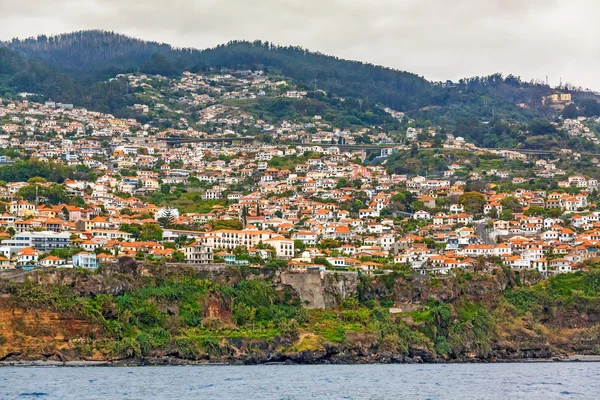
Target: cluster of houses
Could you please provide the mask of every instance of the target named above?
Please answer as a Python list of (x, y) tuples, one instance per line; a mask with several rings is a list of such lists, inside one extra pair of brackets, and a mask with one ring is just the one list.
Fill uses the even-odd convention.
[[(43, 162), (61, 164), (78, 172), (60, 183), (69, 200), (54, 205), (43, 193), (55, 183), (18, 181), (0, 183), (0, 269), (60, 267), (94, 268), (122, 257), (148, 258), (201, 265), (223, 263), (233, 266), (249, 263), (239, 252), (258, 260), (285, 259), (291, 272), (329, 269), (361, 271), (367, 274), (384, 274), (402, 265), (419, 273), (450, 274), (455, 270), (489, 270), (503, 266), (518, 270), (536, 270), (545, 275), (575, 271), (587, 260), (595, 257), (600, 239), (600, 217), (592, 198), (599, 185), (596, 177), (567, 173), (562, 163), (582, 156), (566, 149), (558, 160), (539, 159), (532, 162), (533, 176), (517, 176), (507, 169), (476, 169), (466, 160), (454, 159), (434, 176), (401, 175), (381, 164), (356, 162), (367, 157), (364, 150), (347, 149), (367, 136), (373, 143), (390, 143), (381, 158), (412, 147), (391, 144), (393, 139), (379, 129), (341, 129), (324, 122), (319, 114), (308, 120), (268, 123), (237, 107), (218, 103), (222, 100), (276, 96), (300, 99), (307, 94), (258, 70), (206, 74), (186, 73), (179, 79), (129, 74), (116, 76), (133, 86), (153, 90), (157, 82), (167, 83), (170, 90), (187, 93), (176, 101), (158, 100), (153, 104), (136, 104), (131, 108), (139, 114), (177, 115), (171, 127), (165, 128), (52, 102), (0, 101), (0, 149), (11, 149), (0, 157), (0, 165), (12, 165), (16, 154)], [(481, 149), (450, 133), (441, 140), (444, 151), (465, 150), (501, 160), (527, 162), (527, 156), (516, 151)], [(243, 125), (267, 133), (278, 144), (201, 141), (205, 139), (235, 138)], [(420, 149), (432, 146), (418, 137), (437, 137), (435, 129), (408, 127), (405, 137)], [(176, 195), (178, 188), (197, 194), (192, 202), (151, 201), (159, 195)], [(558, 179), (554, 190), (530, 190), (529, 181), (533, 178)], [(176, 110), (181, 105), (200, 108), (194, 128)], [(475, 182), (483, 200), (476, 208), (462, 200)], [(173, 137), (196, 140), (171, 149), (163, 139)], [(34, 184), (41, 195), (25, 196), (26, 189)], [(394, 197), (398, 192), (413, 199), (404, 203)], [(395, 118), (406, 119), (402, 113), (386, 109)], [(580, 124), (568, 121), (568, 126), (578, 130)], [(511, 190), (501, 190), (504, 183), (512, 185)]]

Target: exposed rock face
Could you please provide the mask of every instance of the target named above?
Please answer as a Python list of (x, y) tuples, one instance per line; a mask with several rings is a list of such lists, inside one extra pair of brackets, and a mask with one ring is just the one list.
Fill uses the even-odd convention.
[[(372, 363), (475, 362), (510, 361), (559, 357), (570, 354), (597, 355), (600, 333), (600, 316), (597, 299), (580, 299), (572, 304), (555, 306), (540, 313), (543, 318), (540, 323), (530, 318), (520, 319), (510, 306), (502, 315), (507, 320), (496, 320), (497, 334), (492, 336), (486, 352), (477, 352), (476, 336), (466, 337), (461, 349), (451, 353), (438, 353), (433, 346), (418, 342), (403, 347), (394, 341), (387, 340), (385, 332), (378, 329), (348, 329), (341, 339), (329, 339), (322, 333), (324, 328), (315, 329), (321, 321), (313, 325), (279, 327), (277, 334), (265, 338), (256, 336), (238, 337), (215, 336), (215, 340), (200, 345), (189, 342), (192, 347), (175, 345), (176, 341), (187, 338), (174, 336), (169, 343), (145, 353), (117, 352), (111, 347), (112, 340), (104, 325), (94, 318), (86, 318), (69, 308), (61, 308), (35, 295), (21, 300), (18, 287), (27, 281), (51, 290), (63, 286), (79, 296), (93, 296), (99, 294), (117, 295), (148, 284), (148, 279), (187, 275), (189, 266), (172, 266), (142, 265), (128, 258), (95, 274), (84, 273), (76, 270), (12, 271), (0, 274), (0, 362), (43, 360), (60, 361), (115, 361), (127, 363), (173, 365), (205, 363), (253, 364), (273, 362), (313, 364)], [(384, 298), (396, 304), (391, 313), (403, 313), (417, 310), (430, 299), (459, 304), (466, 300), (480, 302), (487, 310), (502, 305), (503, 292), (511, 285), (511, 277), (505, 274), (452, 277), (419, 277), (407, 278), (391, 276), (359, 277), (354, 273), (318, 272), (302, 274), (265, 272), (245, 278), (268, 280), (288, 292), (291, 287), (308, 308), (335, 308), (344, 299), (357, 296), (363, 300)], [(231, 302), (214, 292), (202, 299), (202, 326), (216, 332), (236, 326)], [(193, 271), (195, 275), (223, 285), (235, 285), (242, 278), (239, 270), (225, 269), (220, 271)], [(181, 303), (164, 301), (157, 304), (162, 312), (177, 319)], [(118, 316), (116, 303), (109, 302), (100, 309), (101, 318), (116, 320)], [(416, 329), (419, 323), (406, 317), (403, 322)], [(316, 317), (332, 310), (310, 312)], [(344, 317), (343, 313), (333, 314), (333, 321)], [(130, 359), (144, 353), (144, 359)]]
[(286, 272), (281, 273), (280, 277), (282, 284), (290, 286), (298, 293), (306, 308), (312, 309), (319, 308), (329, 308), (334, 307), (339, 304), (339, 301), (357, 294), (358, 278), (356, 273), (348, 272), (334, 272), (326, 271), (324, 272), (310, 272), (301, 274)]
[(59, 314), (54, 312), (8, 307), (0, 298), (0, 361), (13, 359), (70, 361), (74, 359), (85, 360), (103, 360), (104, 356), (89, 349), (84, 354), (80, 351), (84, 348), (85, 338), (99, 334), (98, 328), (86, 321), (78, 318)]
[(9, 293), (12, 283), (21, 284), (28, 280), (33, 284), (45, 287), (54, 286), (62, 286), (71, 288), (78, 296), (90, 296), (101, 294), (121, 295), (126, 291), (132, 289), (135, 285), (135, 281), (139, 273), (139, 267), (135, 260), (128, 258), (124, 258), (116, 264), (106, 267), (101, 274), (95, 274), (79, 273), (70, 269), (56, 269), (25, 271), (19, 270), (11, 271), (7, 271), (0, 274), (0, 294), (5, 293)]
[(367, 300), (372, 299), (390, 298), (394, 300), (396, 304), (425, 303), (430, 299), (446, 302), (451, 302), (464, 295), (468, 295), (473, 301), (485, 301), (498, 295), (507, 289), (509, 282), (506, 276), (502, 274), (495, 275), (474, 275), (469, 282), (461, 282), (454, 276), (431, 277), (427, 276), (416, 276), (406, 279), (399, 277), (391, 282), (383, 277), (376, 277), (369, 282), (367, 287), (363, 287), (361, 295)]

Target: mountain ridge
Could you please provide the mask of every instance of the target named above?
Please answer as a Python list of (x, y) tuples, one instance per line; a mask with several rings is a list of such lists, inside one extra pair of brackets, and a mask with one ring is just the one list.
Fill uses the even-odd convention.
[[(282, 69), (285, 75), (300, 80), (308, 86), (316, 79), (320, 88), (329, 91), (339, 91), (341, 96), (351, 96), (359, 85), (365, 86), (365, 80), (360, 79), (366, 68), (369, 80), (373, 80), (374, 89), (361, 91), (360, 96), (400, 109), (416, 109), (441, 102), (431, 98), (433, 94), (442, 94), (429, 81), (415, 74), (381, 66), (348, 60), (309, 51), (297, 46), (276, 46), (268, 42), (231, 41), (226, 44), (202, 50), (187, 48), (178, 48), (162, 43), (145, 41), (107, 31), (80, 31), (74, 33), (52, 36), (41, 35), (36, 38), (3, 42), (5, 46), (25, 56), (47, 62), (52, 67), (66, 70), (89, 79), (89, 74), (106, 76), (106, 69), (113, 73), (136, 69), (144, 72), (149, 71), (171, 76), (186, 70), (199, 70), (212, 67), (221, 68), (247, 68), (265, 66)], [(422, 99), (414, 99), (415, 92)], [(397, 95), (396, 91), (403, 91), (402, 96)], [(343, 89), (350, 86), (350, 90)]]
[[(205, 71), (266, 70), (288, 78), (298, 89), (313, 92), (321, 91), (341, 99), (352, 99), (359, 103), (375, 104), (408, 114), (419, 121), (432, 122), (452, 132), (464, 126), (468, 130), (461, 136), (476, 137), (478, 143), (492, 146), (503, 141), (503, 130), (489, 130), (486, 125), (498, 118), (516, 125), (526, 125), (536, 119), (555, 119), (560, 113), (543, 101), (556, 90), (540, 82), (525, 82), (513, 75), (494, 74), (486, 77), (467, 78), (457, 82), (435, 83), (413, 73), (356, 61), (347, 60), (310, 51), (297, 46), (280, 46), (267, 42), (234, 41), (208, 49), (177, 48), (168, 44), (143, 40), (108, 31), (94, 30), (0, 42), (0, 47), (4, 47), (0, 68), (0, 96), (20, 91), (39, 93), (44, 98), (71, 103), (98, 111), (114, 113), (128, 105), (125, 98), (127, 87), (108, 80), (118, 74), (136, 72), (173, 77), (179, 76), (185, 71), (200, 72)], [(600, 115), (600, 107), (592, 94), (569, 89), (560, 90), (570, 93), (583, 114)]]

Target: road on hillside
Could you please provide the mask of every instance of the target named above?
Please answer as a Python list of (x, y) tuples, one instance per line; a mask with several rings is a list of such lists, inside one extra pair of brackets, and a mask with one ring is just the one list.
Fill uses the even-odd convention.
[(490, 236), (487, 229), (488, 220), (486, 219), (482, 219), (484, 220), (473, 221), (473, 225), (475, 229), (477, 234), (482, 240), (484, 244), (491, 245), (495, 245), (496, 241), (495, 237)]

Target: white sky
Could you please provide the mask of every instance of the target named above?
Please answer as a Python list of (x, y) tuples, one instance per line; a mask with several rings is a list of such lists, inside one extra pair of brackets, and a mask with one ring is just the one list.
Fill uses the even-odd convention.
[(490, 74), (496, 72), (519, 75), (524, 79), (544, 79), (548, 74), (551, 84), (558, 84), (560, 78), (575, 85), (600, 90), (600, 24), (596, 21), (600, 15), (600, 0), (278, 0), (4, 0), (0, 0), (0, 40), (86, 29), (104, 29), (179, 46), (202, 48), (214, 46), (234, 39), (265, 40), (284, 45), (300, 45), (309, 49), (344, 58), (370, 62), (416, 73), (432, 80), (458, 79), (462, 77)]

